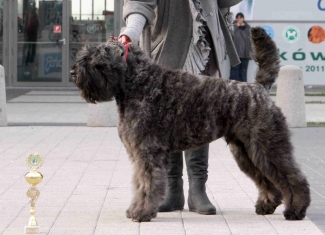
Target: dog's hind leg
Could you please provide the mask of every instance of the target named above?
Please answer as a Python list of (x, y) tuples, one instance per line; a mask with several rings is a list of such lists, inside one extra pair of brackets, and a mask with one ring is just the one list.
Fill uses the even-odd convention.
[(134, 174), (133, 178), (134, 190), (134, 196), (131, 204), (129, 208), (126, 212), (127, 217), (132, 219), (134, 221), (141, 222), (150, 221), (151, 219), (156, 217), (159, 205), (163, 199), (165, 192), (167, 178), (166, 177), (166, 172), (167, 158), (168, 154), (161, 153), (159, 154), (135, 154), (134, 165)]
[(293, 149), (289, 137), (289, 132), (285, 126), (278, 126), (276, 136), (263, 136), (261, 135), (250, 138), (250, 144), (248, 156), (250, 157), (253, 163), (281, 192), (284, 200), (285, 208), (284, 215), (287, 220), (300, 220), (305, 217), (307, 208), (310, 203), (310, 192), (309, 185), (305, 177), (295, 162), (292, 156)]
[(248, 155), (243, 143), (237, 139), (235, 141), (234, 139), (229, 142), (230, 149), (240, 169), (249, 177), (253, 180), (257, 187), (259, 191), (259, 195), (255, 206), (257, 214), (263, 215), (268, 214), (273, 214), (277, 206), (281, 204), (282, 197), (281, 193), (264, 175), (258, 168), (254, 166)]

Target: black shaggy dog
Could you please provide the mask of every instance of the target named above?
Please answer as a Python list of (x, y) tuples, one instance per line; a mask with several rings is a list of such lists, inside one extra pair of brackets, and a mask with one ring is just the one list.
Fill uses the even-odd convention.
[(308, 182), (295, 162), (288, 127), (281, 111), (269, 97), (268, 90), (277, 78), (279, 70), (279, 58), (275, 44), (262, 28), (257, 27), (250, 30), (255, 50), (255, 59), (259, 65), (255, 83), (251, 84), (205, 76), (194, 75), (183, 71), (166, 69), (152, 62), (138, 47), (130, 45), (128, 58), (125, 60), (126, 47), (117, 41), (111, 40), (96, 47), (85, 46), (78, 54), (71, 73), (85, 100), (92, 103), (109, 101), (115, 98), (119, 114), (118, 132), (134, 165), (134, 198), (126, 214), (135, 221), (149, 221), (156, 216), (158, 207), (165, 194), (166, 170), (170, 153), (199, 147), (224, 136), (240, 169), (254, 181), (259, 190), (259, 196), (255, 205), (257, 214), (272, 214), (283, 199), (285, 206), (284, 217), (289, 220), (302, 220), (310, 203), (310, 192)]

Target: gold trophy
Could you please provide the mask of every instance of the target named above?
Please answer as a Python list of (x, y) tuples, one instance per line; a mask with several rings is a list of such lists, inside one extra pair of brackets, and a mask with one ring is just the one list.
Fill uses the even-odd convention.
[(39, 171), (38, 173), (38, 169), (42, 166), (44, 158), (39, 154), (37, 153), (31, 153), (26, 157), (26, 161), (27, 165), (30, 169), (30, 173), (29, 171), (25, 176), (26, 181), (31, 185), (31, 186), (26, 193), (29, 199), (31, 205), (30, 214), (30, 218), (28, 224), (25, 228), (24, 230), (25, 234), (39, 234), (40, 230), (40, 227), (39, 227), (35, 217), (35, 204), (40, 194), (40, 192), (35, 186), (41, 182), (43, 178), (43, 176)]

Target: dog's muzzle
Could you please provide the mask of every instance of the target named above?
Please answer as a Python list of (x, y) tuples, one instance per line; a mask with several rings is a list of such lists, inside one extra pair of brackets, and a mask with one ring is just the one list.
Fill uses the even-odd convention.
[(70, 70), (70, 73), (72, 77), (72, 80), (75, 80), (75, 76), (76, 74), (75, 70)]

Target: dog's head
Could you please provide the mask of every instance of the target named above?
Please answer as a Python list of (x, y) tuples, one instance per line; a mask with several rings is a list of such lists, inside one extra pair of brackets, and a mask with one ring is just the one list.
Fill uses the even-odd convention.
[(125, 59), (124, 61), (125, 48), (123, 44), (114, 40), (110, 40), (105, 43), (103, 43), (96, 47), (84, 46), (77, 54), (75, 63), (72, 67), (71, 74), (74, 82), (82, 92), (82, 96), (87, 102), (94, 103), (108, 101), (112, 100), (120, 88), (121, 81), (124, 77), (127, 66)]

